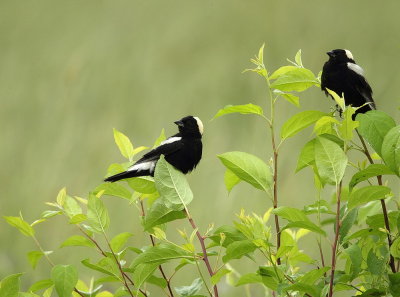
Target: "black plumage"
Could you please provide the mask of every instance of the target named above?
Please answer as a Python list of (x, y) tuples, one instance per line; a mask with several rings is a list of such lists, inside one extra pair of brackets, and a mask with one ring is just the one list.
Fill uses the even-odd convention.
[(201, 121), (198, 117), (188, 116), (174, 123), (178, 125), (179, 133), (175, 134), (164, 141), (157, 147), (147, 153), (140, 159), (125, 171), (115, 175), (106, 178), (105, 181), (110, 182), (114, 182), (122, 179), (141, 176), (154, 176), (156, 164), (162, 154), (165, 156), (165, 160), (168, 162), (181, 172), (185, 174), (193, 170), (198, 164), (202, 155), (202, 143), (203, 125)]
[(349, 50), (337, 49), (327, 53), (329, 56), (329, 60), (324, 64), (321, 79), (321, 89), (329, 96), (329, 92), (325, 89), (329, 89), (335, 92), (340, 96), (344, 95), (345, 104), (350, 106), (357, 107), (365, 105), (357, 110), (354, 116), (358, 113), (363, 113), (376, 108), (372, 95), (372, 90), (364, 76), (364, 71), (360, 66), (355, 63), (353, 56)]

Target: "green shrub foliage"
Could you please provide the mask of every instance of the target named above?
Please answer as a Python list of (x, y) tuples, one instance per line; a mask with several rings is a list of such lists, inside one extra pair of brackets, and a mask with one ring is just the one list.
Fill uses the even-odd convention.
[[(38, 249), (27, 253), (32, 269), (41, 261), (47, 261), (51, 266), (48, 279), (37, 281), (26, 292), (21, 292), (20, 281), (22, 274), (14, 274), (1, 279), (0, 297), (101, 296), (155, 296), (154, 289), (168, 297), (223, 296), (220, 284), (229, 285), (243, 296), (251, 296), (252, 287), (259, 287), (265, 296), (296, 296), (331, 297), (342, 291), (345, 296), (400, 296), (400, 219), (397, 200), (386, 178), (397, 179), (400, 171), (400, 128), (391, 117), (382, 111), (371, 111), (352, 120), (355, 109), (345, 105), (345, 99), (333, 93), (336, 103), (344, 110), (341, 117), (317, 110), (303, 110), (291, 117), (279, 128), (275, 122), (276, 107), (292, 104), (300, 108), (300, 98), (308, 88), (319, 88), (319, 77), (303, 66), (300, 50), (289, 64), (270, 73), (264, 63), (264, 45), (251, 61), (255, 67), (247, 70), (259, 75), (266, 85), (267, 100), (258, 104), (228, 105), (217, 112), (214, 119), (236, 113), (260, 117), (269, 130), (265, 137), (269, 140), (272, 150), (272, 158), (264, 159), (246, 152), (232, 151), (217, 155), (214, 161), (227, 169), (225, 175), (220, 178), (230, 192), (239, 184), (245, 183), (265, 193), (265, 198), (271, 202), (269, 207), (259, 213), (248, 213), (243, 209), (232, 224), (205, 228), (196, 224), (196, 219), (190, 214), (190, 205), (195, 196), (185, 176), (161, 158), (157, 165), (154, 179), (150, 177), (133, 178), (123, 182), (99, 184), (86, 198), (72, 197), (63, 188), (56, 198), (36, 221), (29, 223), (20, 216), (4, 216), (7, 223), (36, 242)], [(293, 174), (301, 174), (306, 167), (313, 172), (316, 200), (300, 209), (280, 204), (279, 197), (280, 150), (288, 138), (295, 137), (303, 129), (313, 129), (300, 152), (297, 164), (293, 164)], [(68, 223), (76, 226), (76, 234), (66, 238), (61, 247), (85, 247), (93, 250), (93, 258), (80, 260), (83, 268), (93, 272), (94, 278), (90, 286), (80, 279), (77, 266), (66, 263), (53, 263), (51, 252), (44, 250), (36, 237), (36, 225), (49, 222), (57, 215), (66, 217)], [(128, 245), (131, 234), (129, 229), (121, 229), (118, 235), (109, 239), (108, 232), (111, 218), (103, 201), (105, 195), (125, 199), (128, 204), (137, 206), (143, 231), (150, 239), (140, 247)], [(110, 165), (107, 174), (113, 174), (126, 168), (146, 146), (134, 147), (128, 137), (118, 130), (114, 130), (115, 142), (127, 163)], [(181, 240), (172, 241), (165, 225), (177, 220), (186, 221), (191, 231), (179, 231)], [(198, 276), (185, 286), (175, 286), (175, 280), (187, 268), (197, 272)], [(299, 249), (298, 240), (304, 237), (310, 242), (308, 246), (319, 250), (318, 257), (309, 256), (310, 251)], [(235, 268), (238, 260), (252, 265), (252, 272), (243, 273)], [(321, 198), (321, 190), (328, 187), (335, 193), (331, 201)], [(165, 139), (163, 131), (154, 145)]]

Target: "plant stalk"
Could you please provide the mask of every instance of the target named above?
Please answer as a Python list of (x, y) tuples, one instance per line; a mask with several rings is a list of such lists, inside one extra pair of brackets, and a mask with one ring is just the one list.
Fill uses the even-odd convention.
[[(170, 295), (170, 297), (174, 297), (174, 296), (170, 283), (170, 278), (167, 278), (162, 267), (162, 265), (159, 265), (158, 267), (161, 274), (165, 281), (166, 281), (168, 290)], [(141, 216), (144, 217), (145, 217), (145, 211), (143, 202), (142, 200), (140, 201), (141, 207)], [(155, 242), (154, 238), (150, 233), (150, 239), (153, 247), (155, 246)]]
[[(45, 252), (40, 243), (34, 235), (33, 237), (34, 241), (36, 245), (37, 245), (40, 250), (44, 255), (47, 261), (51, 267), (54, 267), (55, 265), (50, 258)], [(74, 293), (75, 292), (82, 297), (86, 297), (75, 287), (73, 289)]]
[[(211, 267), (208, 257), (204, 241), (204, 237), (200, 234), (196, 225), (187, 208), (185, 207), (184, 211), (193, 229), (196, 230), (196, 234), (201, 246), (203, 254), (203, 261), (204, 261), (210, 276), (212, 277), (214, 274), (214, 273)], [(216, 283), (213, 287), (214, 293), (214, 297), (218, 297), (218, 289)]]
[[(106, 253), (104, 251), (97, 242), (96, 240), (89, 235), (79, 226), (77, 226), (82, 233), (92, 242), (93, 242), (102, 256), (107, 257)], [(134, 286), (134, 282), (133, 281), (129, 276), (129, 275), (122, 270), (121, 269), (121, 273), (123, 274), (124, 281), (125, 279), (125, 278), (129, 281), (132, 286)], [(147, 296), (146, 292), (139, 288), (139, 291), (146, 297), (148, 297)], [(118, 261), (117, 266), (119, 263)]]
[[(273, 207), (275, 210), (278, 206), (278, 180), (277, 182), (278, 174), (278, 152), (274, 151), (274, 165), (273, 186)], [(274, 217), (276, 233), (276, 238), (277, 252), (279, 249), (281, 244), (280, 229), (279, 220), (278, 215), (275, 214)], [(278, 265), (282, 264), (281, 263), (280, 257), (276, 259)], [(275, 150), (275, 144), (273, 140), (273, 144), (274, 150)]]
[(117, 265), (120, 271), (124, 284), (124, 285), (128, 291), (131, 296), (134, 297), (133, 293), (130, 288), (127, 282), (127, 274), (124, 272), (122, 267), (116, 255), (113, 250), (109, 241), (105, 233), (103, 233), (105, 239), (110, 250)]
[[(270, 100), (270, 109), (271, 111), (269, 124), (271, 132), (271, 138), (273, 153), (274, 170), (273, 175), (273, 207), (275, 210), (278, 206), (278, 148), (275, 141), (274, 121), (275, 113), (275, 101), (271, 89), (271, 85), (269, 79), (268, 72), (266, 71), (264, 76), (267, 83)], [(276, 248), (278, 252), (281, 242), (279, 219), (278, 215), (275, 214), (274, 216), (276, 236)], [(282, 264), (280, 258), (276, 259), (278, 265)], [(266, 69), (264, 64), (263, 66), (265, 70)]]
[(334, 276), (336, 267), (337, 253), (337, 247), (339, 238), (340, 224), (341, 226), (340, 217), (341, 192), (342, 188), (342, 182), (340, 182), (336, 189), (336, 193), (337, 205), (336, 214), (335, 233), (335, 237), (334, 242), (332, 246), (332, 251), (331, 268), (331, 272), (329, 288), (329, 292), (328, 296), (331, 297), (333, 296), (333, 288)]
[[(392, 245), (392, 241), (390, 233), (391, 233), (389, 221), (388, 214), (385, 201), (386, 200), (382, 199), (380, 200), (384, 219), (385, 227), (388, 232), (387, 233), (387, 237), (389, 250)], [(358, 135), (363, 147), (364, 153), (371, 164), (375, 164), (370, 154), (365, 142), (363, 138), (359, 133), (357, 129), (356, 130), (357, 135)], [(390, 254), (390, 256), (389, 265), (393, 273), (396, 273), (397, 269), (396, 269), (394, 257)], [(383, 184), (381, 175), (377, 176), (378, 185), (382, 186)]]

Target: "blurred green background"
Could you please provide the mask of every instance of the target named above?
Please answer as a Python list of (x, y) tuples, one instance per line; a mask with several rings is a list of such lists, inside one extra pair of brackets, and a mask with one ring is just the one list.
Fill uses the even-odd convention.
[[(112, 128), (116, 128), (128, 135), (136, 146), (142, 145), (151, 146), (164, 126), (167, 136), (176, 132), (173, 121), (189, 114), (200, 116), (205, 125), (203, 160), (197, 170), (188, 178), (196, 197), (190, 208), (203, 231), (210, 222), (229, 225), (241, 208), (262, 214), (272, 203), (261, 193), (242, 183), (228, 196), (223, 184), (223, 169), (215, 154), (235, 150), (247, 151), (268, 160), (270, 156), (269, 133), (261, 120), (257, 117), (233, 115), (210, 121), (218, 109), (228, 104), (261, 104), (267, 112), (265, 83), (254, 74), (241, 74), (242, 70), (251, 66), (249, 61), (265, 41), (265, 62), (271, 71), (286, 63), (286, 58), (293, 58), (298, 49), (303, 49), (303, 64), (318, 74), (327, 58), (326, 51), (336, 48), (346, 48), (352, 51), (356, 60), (364, 69), (374, 92), (378, 107), (398, 119), (399, 94), (400, 20), (398, 16), (399, 1), (298, 1), (194, 0), (156, 1), (119, 0), (115, 1), (69, 0), (16, 1), (2, 0), (0, 4), (0, 72), (1, 186), (0, 215), (17, 215), (21, 211), (25, 219), (30, 222), (37, 218), (47, 207), (44, 203), (55, 199), (58, 191), (66, 185), (69, 194), (84, 196), (101, 182), (110, 163), (124, 161), (113, 141)], [(298, 152), (312, 132), (308, 130), (299, 137), (288, 140), (281, 152), (280, 194), (281, 204), (300, 206), (312, 202), (315, 197), (311, 175), (306, 171), (294, 174)], [(0, 277), (25, 270), (24, 282), (28, 285), (35, 280), (48, 277), (48, 266), (43, 260), (34, 271), (29, 265), (25, 255), (36, 248), (33, 242), (2, 221), (0, 225)], [(110, 235), (125, 231), (133, 231), (137, 245), (149, 243), (142, 235), (135, 207), (127, 207), (127, 202), (112, 197), (106, 201), (112, 216)], [(37, 227), (38, 237), (46, 250), (55, 250), (74, 230), (61, 217)], [(302, 95), (300, 110), (311, 109), (329, 110), (332, 103), (316, 87)], [(56, 263), (74, 262), (76, 249), (86, 252), (85, 248), (65, 249), (56, 252), (52, 257)], [(283, 102), (278, 107), (278, 125), (300, 109)], [(242, 296), (242, 290), (221, 286), (224, 296)], [(87, 269), (82, 269), (82, 277), (88, 282)], [(184, 222), (175, 227), (190, 229)]]

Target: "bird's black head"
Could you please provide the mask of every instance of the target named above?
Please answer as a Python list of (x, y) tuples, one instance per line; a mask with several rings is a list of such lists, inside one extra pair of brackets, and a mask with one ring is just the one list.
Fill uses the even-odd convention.
[(336, 49), (329, 52), (327, 52), (328, 56), (330, 57), (329, 60), (338, 63), (345, 63), (350, 62), (355, 63), (352, 53), (348, 50), (344, 49)]
[(189, 116), (187, 116), (178, 121), (173, 122), (178, 125), (179, 131), (182, 136), (190, 137), (194, 137), (201, 138), (201, 137), (203, 133), (203, 124), (201, 120), (197, 117)]

